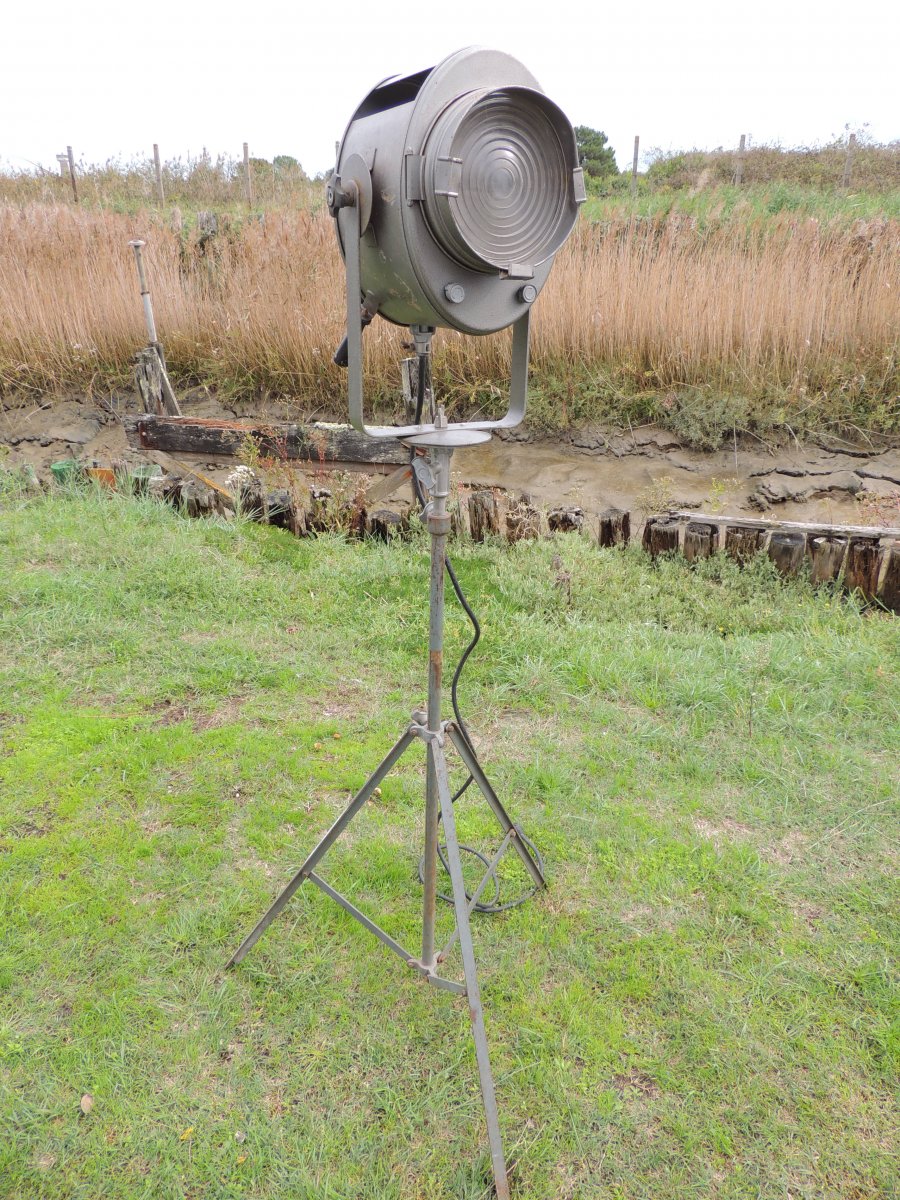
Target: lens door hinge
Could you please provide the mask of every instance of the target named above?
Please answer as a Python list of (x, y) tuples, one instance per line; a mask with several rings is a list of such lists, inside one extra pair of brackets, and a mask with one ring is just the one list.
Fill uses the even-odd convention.
[(423, 197), (422, 178), (424, 156), (411, 153), (407, 153), (404, 157), (405, 169), (405, 198), (408, 204), (422, 201)]

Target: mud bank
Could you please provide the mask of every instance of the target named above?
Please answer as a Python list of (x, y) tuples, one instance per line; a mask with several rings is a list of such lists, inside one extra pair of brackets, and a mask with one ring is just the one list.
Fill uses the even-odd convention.
[[(581, 429), (563, 437), (545, 437), (521, 430), (459, 453), (454, 461), (456, 481), (528, 493), (537, 505), (574, 504), (593, 512), (612, 506), (642, 514), (672, 507), (844, 524), (858, 523), (900, 525), (900, 439), (852, 443), (824, 436), (803, 444), (793, 439), (772, 446), (746, 436), (714, 452), (693, 450), (668, 431), (652, 426), (623, 431), (600, 428)], [(127, 447), (120, 416), (140, 411), (136, 396), (122, 393), (102, 400), (77, 398), (60, 401), (18, 402), (0, 410), (0, 444), (7, 467), (31, 465), (41, 478), (49, 477), (50, 463), (66, 458), (94, 459), (105, 465), (154, 460)], [(279, 406), (229, 407), (204, 392), (183, 397), (184, 415), (229, 419), (297, 420), (297, 413)], [(184, 460), (221, 482), (234, 467), (234, 459), (213, 462), (193, 456)]]

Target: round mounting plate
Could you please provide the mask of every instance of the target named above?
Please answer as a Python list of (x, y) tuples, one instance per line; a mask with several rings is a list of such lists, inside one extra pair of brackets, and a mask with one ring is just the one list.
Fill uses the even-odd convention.
[(401, 439), (405, 445), (422, 448), (447, 448), (451, 449), (481, 444), (490, 440), (492, 435), (488, 430), (469, 430), (457, 428), (449, 428), (442, 430), (433, 430), (408, 436)]

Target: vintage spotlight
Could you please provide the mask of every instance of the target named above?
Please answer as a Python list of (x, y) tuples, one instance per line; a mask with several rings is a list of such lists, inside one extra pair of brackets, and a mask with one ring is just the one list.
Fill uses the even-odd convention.
[[(432, 69), (379, 84), (357, 108), (344, 135), (327, 195), (345, 261), (347, 289), (347, 335), (334, 360), (347, 367), (350, 416), (355, 428), (373, 437), (400, 439), (410, 448), (414, 486), (431, 534), (428, 711), (414, 711), (402, 735), (232, 957), (228, 966), (238, 963), (307, 879), (382, 941), (428, 983), (468, 998), (497, 1198), (508, 1200), (509, 1192), (469, 919), (488, 887), (499, 896), (497, 868), (508, 849), (518, 855), (535, 889), (545, 886), (541, 860), (532, 843), (512, 821), (484, 773), (462, 719), (441, 718), (445, 571), (459, 588), (446, 557), (451, 456), (455, 448), (488, 440), (493, 429), (519, 424), (526, 408), (529, 312), (549, 274), (555, 254), (572, 230), (585, 191), (572, 126), (524, 67), (506, 54), (471, 47), (452, 55)], [(426, 750), (421, 954), (412, 954), (316, 873), (315, 869), (407, 749), (419, 741)], [(422, 384), (435, 328), (445, 327), (471, 334), (487, 334), (511, 325), (514, 329), (509, 408), (503, 419), (449, 423), (441, 407), (424, 409)], [(420, 362), (416, 422), (405, 426), (368, 426), (364, 419), (362, 385), (362, 331), (376, 315), (410, 329)], [(471, 895), (466, 891), (453, 805), (473, 782), (499, 824), (503, 836), (490, 860), (476, 851), (486, 870)], [(449, 872), (456, 925), (442, 949), (437, 949), (435, 923), (439, 859)], [(452, 794), (444, 747), (452, 747), (469, 780)], [(446, 977), (440, 970), (458, 939), (464, 984)]]
[(515, 326), (509, 412), (502, 420), (456, 423), (455, 428), (483, 430), (518, 424), (525, 413), (529, 312), (549, 274), (555, 254), (571, 232), (585, 192), (572, 125), (523, 65), (507, 54), (473, 47), (453, 54), (435, 67), (406, 77), (387, 79), (372, 90), (355, 112), (342, 139), (328, 197), (347, 271), (348, 335), (334, 360), (349, 367), (350, 422), (371, 436), (395, 438), (422, 432), (429, 426), (366, 427), (363, 416), (360, 331), (377, 314), (394, 323), (411, 327), (420, 354), (437, 326), (482, 335)]

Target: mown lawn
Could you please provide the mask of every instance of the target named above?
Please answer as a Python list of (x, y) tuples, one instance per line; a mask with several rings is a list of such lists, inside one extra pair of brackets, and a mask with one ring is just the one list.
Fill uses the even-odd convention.
[[(319, 891), (305, 889), (238, 969), (222, 974), (228, 955), (424, 699), (426, 546), (304, 541), (254, 526), (190, 522), (154, 505), (90, 495), (7, 502), (0, 515), (0, 1195), (8, 1198), (249, 1198), (271, 1200), (471, 1200), (488, 1195), (489, 1164), (465, 1003), (427, 988)], [(517, 1200), (872, 1199), (897, 1195), (897, 877), (900, 621), (774, 578), (765, 563), (741, 573), (727, 564), (648, 563), (640, 552), (602, 552), (575, 538), (553, 545), (459, 548), (456, 564), (487, 633), (464, 681), (464, 706), (497, 788), (545, 855), (551, 888), (522, 908), (473, 922), (503, 1129)], [(420, 899), (415, 869), (422, 826), (422, 757), (409, 755), (328, 861), (323, 874), (413, 947)], [(458, 804), (463, 840), (490, 846), (492, 827), (469, 794)], [(468, 636), (461, 612), (449, 611), (450, 659)]]

